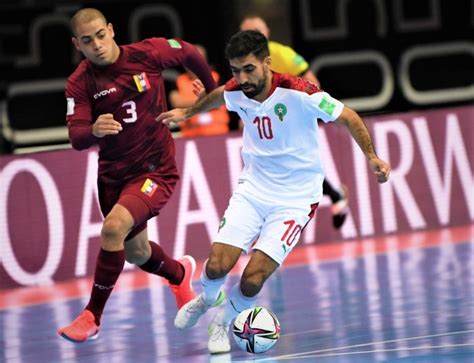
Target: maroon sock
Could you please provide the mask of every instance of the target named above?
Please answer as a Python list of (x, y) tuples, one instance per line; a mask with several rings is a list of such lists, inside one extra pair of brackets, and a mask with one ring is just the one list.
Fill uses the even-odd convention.
[(125, 260), (125, 255), (124, 250), (110, 252), (112, 251), (106, 251), (101, 248), (97, 258), (96, 267), (94, 277), (94, 282), (90, 299), (86, 309), (91, 311), (95, 315), (96, 324), (100, 325), (100, 319), (106, 303), (119, 276), (123, 268)]
[(171, 284), (178, 285), (180, 284), (184, 277), (184, 268), (181, 263), (174, 259), (166, 255), (162, 248), (156, 242), (149, 241), (151, 249), (151, 255), (148, 261), (139, 267), (143, 270), (147, 272), (161, 276), (167, 279)]

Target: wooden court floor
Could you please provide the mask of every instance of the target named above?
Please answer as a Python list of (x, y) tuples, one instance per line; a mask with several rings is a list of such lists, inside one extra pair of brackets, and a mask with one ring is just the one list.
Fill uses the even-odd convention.
[[(192, 330), (182, 332), (172, 327), (176, 310), (171, 293), (159, 278), (139, 271), (123, 272), (106, 308), (99, 339), (81, 344), (73, 344), (56, 336), (57, 327), (69, 323), (81, 310), (87, 301), (91, 279), (79, 279), (41, 287), (0, 290), (0, 362), (18, 363), (89, 362), (105, 363), (154, 362), (160, 363), (227, 362), (312, 362), (324, 363), (417, 362), (474, 363), (474, 224), (453, 228), (322, 245), (302, 246), (294, 250), (282, 268), (269, 279), (260, 295), (259, 304), (268, 307), (276, 313), (282, 325), (282, 336), (273, 349), (264, 354), (254, 355), (241, 351), (234, 345), (230, 354), (210, 356), (207, 351), (207, 326), (215, 312), (211, 310)], [(227, 287), (235, 282), (246, 261), (244, 256), (227, 281)], [(196, 279), (195, 286), (199, 292), (200, 286)]]

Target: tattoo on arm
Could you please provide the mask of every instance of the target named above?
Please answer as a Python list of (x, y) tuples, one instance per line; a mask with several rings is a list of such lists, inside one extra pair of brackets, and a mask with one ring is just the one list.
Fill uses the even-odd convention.
[(367, 158), (370, 159), (377, 156), (373, 145), (371, 137), (367, 128), (365, 124), (361, 118), (357, 114), (353, 114), (356, 115), (347, 124), (347, 125), (352, 136), (355, 140)]
[(201, 99), (197, 101), (193, 106), (188, 107), (186, 113), (188, 117), (192, 117), (196, 114), (208, 111), (213, 109), (219, 107), (225, 103), (223, 94), (224, 90), (223, 86), (217, 88), (207, 95)]

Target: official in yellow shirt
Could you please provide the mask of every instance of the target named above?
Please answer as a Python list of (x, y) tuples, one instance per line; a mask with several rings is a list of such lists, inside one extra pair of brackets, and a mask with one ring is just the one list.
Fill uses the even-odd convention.
[[(314, 83), (319, 87), (320, 84), (315, 74), (309, 69), (309, 65), (303, 57), (296, 52), (290, 47), (274, 41), (269, 41), (269, 50), (272, 61), (271, 67), (273, 71), (294, 76), (299, 76), (309, 80)], [(240, 30), (256, 30), (261, 32), (269, 40), (270, 31), (265, 21), (260, 16), (250, 15), (243, 19), (240, 26)]]

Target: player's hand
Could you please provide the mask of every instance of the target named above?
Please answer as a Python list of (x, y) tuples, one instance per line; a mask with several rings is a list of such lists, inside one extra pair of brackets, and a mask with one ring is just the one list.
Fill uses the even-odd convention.
[(93, 123), (92, 129), (93, 135), (99, 138), (103, 137), (107, 135), (115, 135), (119, 133), (123, 129), (120, 123), (114, 119), (112, 114), (108, 113), (109, 114), (103, 114), (99, 116), (94, 124)]
[(178, 108), (162, 113), (156, 118), (157, 122), (162, 122), (166, 125), (169, 126), (174, 123), (174, 124), (178, 124), (183, 121), (186, 120), (186, 109), (182, 108)]
[(192, 83), (192, 91), (194, 95), (198, 98), (198, 100), (202, 98), (206, 95), (205, 89), (203, 84), (199, 79), (195, 79)]
[(382, 160), (378, 158), (374, 158), (369, 161), (369, 164), (372, 170), (377, 178), (378, 183), (385, 183), (389, 178), (390, 171), (391, 169), (389, 164)]

